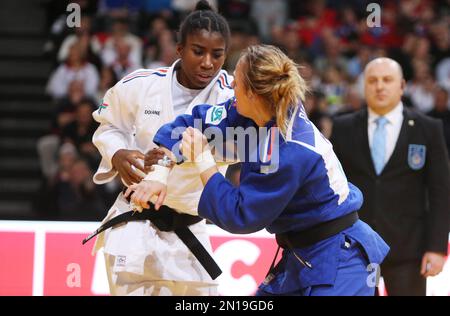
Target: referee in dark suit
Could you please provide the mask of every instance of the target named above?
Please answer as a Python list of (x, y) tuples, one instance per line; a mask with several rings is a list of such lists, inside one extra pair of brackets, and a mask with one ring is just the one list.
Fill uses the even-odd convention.
[(441, 122), (418, 113), (404, 107), (401, 100), (405, 84), (401, 68), (397, 62), (388, 58), (377, 58), (367, 65), (365, 71), (365, 96), (368, 108), (335, 119), (331, 139), (336, 153), (349, 180), (361, 189), (364, 195), (364, 203), (360, 211), (360, 217), (379, 233), (390, 246), (391, 250), (381, 268), (388, 295), (426, 295), (426, 277), (436, 275), (442, 271), (447, 253), (450, 216), (450, 175), (447, 155)]

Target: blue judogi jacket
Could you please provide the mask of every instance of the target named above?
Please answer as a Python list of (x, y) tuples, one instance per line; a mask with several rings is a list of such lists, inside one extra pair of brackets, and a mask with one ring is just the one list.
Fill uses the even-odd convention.
[[(244, 152), (240, 156), (242, 163), (239, 187), (234, 186), (218, 172), (210, 178), (201, 195), (198, 210), (200, 216), (206, 218), (223, 229), (233, 233), (244, 234), (258, 231), (265, 228), (271, 233), (281, 233), (291, 231), (301, 231), (323, 222), (337, 218), (357, 210), (361, 207), (363, 200), (362, 194), (358, 188), (348, 182), (331, 144), (308, 119), (301, 104), (296, 110), (290, 113), (291, 118), (285, 138), (278, 134), (274, 121), (268, 122), (263, 133), (258, 133), (256, 145), (252, 146), (247, 140)], [(377, 233), (362, 221), (357, 221), (354, 225), (341, 233), (309, 247), (295, 250), (298, 255), (312, 264), (312, 269), (307, 268), (300, 263), (290, 250), (284, 250), (282, 259), (284, 267), (270, 283), (261, 285), (265, 291), (276, 294), (289, 292), (319, 284), (333, 284), (339, 262), (339, 252), (343, 243), (344, 234), (359, 243), (364, 250), (368, 263), (380, 264), (388, 252), (389, 248)], [(154, 142), (171, 150), (180, 158), (179, 145), (182, 131), (189, 126), (198, 128), (206, 135), (212, 134), (211, 129), (226, 135), (228, 127), (258, 128), (253, 121), (240, 115), (232, 99), (222, 104), (214, 106), (208, 105), (199, 105), (193, 108), (192, 115), (180, 115), (171, 123), (162, 126), (154, 137)]]

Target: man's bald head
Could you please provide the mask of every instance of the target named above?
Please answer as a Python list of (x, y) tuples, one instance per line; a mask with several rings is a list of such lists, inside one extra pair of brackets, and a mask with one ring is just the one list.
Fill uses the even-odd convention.
[(364, 72), (364, 78), (365, 96), (368, 107), (377, 113), (383, 115), (389, 112), (400, 103), (403, 93), (404, 85), (403, 72), (400, 65), (393, 59), (382, 57), (384, 58), (377, 58), (368, 63)]
[(374, 59), (367, 64), (364, 71), (364, 74), (366, 74), (367, 70), (372, 66), (378, 65), (384, 67), (384, 66), (394, 68), (397, 70), (399, 75), (402, 80), (404, 79), (403, 75), (403, 71), (399, 63), (396, 61), (390, 58), (386, 57), (381, 57)]

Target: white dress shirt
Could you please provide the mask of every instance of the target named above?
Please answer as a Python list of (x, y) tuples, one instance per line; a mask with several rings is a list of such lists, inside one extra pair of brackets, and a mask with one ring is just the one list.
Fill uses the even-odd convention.
[[(396, 107), (386, 114), (384, 116), (388, 122), (385, 126), (386, 132), (386, 141), (385, 156), (384, 163), (386, 164), (390, 158), (395, 148), (401, 128), (403, 121), (403, 104), (400, 102)], [(381, 116), (377, 114), (368, 107), (368, 135), (369, 147), (372, 148), (372, 144), (373, 136), (375, 130), (377, 126), (376, 119)]]

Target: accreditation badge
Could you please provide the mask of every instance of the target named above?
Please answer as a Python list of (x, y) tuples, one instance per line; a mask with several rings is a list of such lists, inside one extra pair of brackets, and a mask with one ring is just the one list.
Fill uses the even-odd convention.
[(426, 146), (424, 145), (413, 144), (409, 144), (408, 153), (408, 164), (412, 170), (419, 170), (424, 166), (426, 157)]

